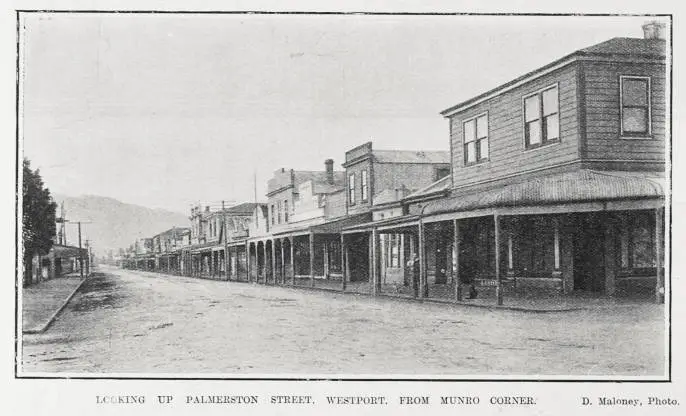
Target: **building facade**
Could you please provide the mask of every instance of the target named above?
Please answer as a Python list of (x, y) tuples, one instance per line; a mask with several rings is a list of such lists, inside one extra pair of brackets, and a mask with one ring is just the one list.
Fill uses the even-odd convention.
[(650, 296), (661, 302), (664, 295), (665, 171), (668, 134), (666, 42), (658, 36), (665, 29), (646, 25), (646, 39), (616, 38), (571, 53), (555, 61), (440, 112), (449, 121), (449, 151), (407, 151), (374, 149), (371, 141), (345, 152), (344, 172), (335, 172), (332, 159), (326, 159), (324, 171), (276, 170), (267, 185), (266, 203), (246, 204), (214, 212), (196, 206), (190, 215), (191, 275), (219, 275), (231, 279), (264, 283), (318, 286), (365, 293), (460, 300), (469, 295), (491, 296), (500, 304), (506, 294)]

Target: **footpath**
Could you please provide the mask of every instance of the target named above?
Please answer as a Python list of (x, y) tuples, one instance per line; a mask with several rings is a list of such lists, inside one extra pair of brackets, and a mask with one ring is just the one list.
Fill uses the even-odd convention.
[(52, 323), (59, 314), (66, 306), (87, 278), (81, 278), (77, 273), (68, 275), (44, 281), (39, 283), (22, 289), (22, 329), (24, 334), (32, 334), (44, 332)]

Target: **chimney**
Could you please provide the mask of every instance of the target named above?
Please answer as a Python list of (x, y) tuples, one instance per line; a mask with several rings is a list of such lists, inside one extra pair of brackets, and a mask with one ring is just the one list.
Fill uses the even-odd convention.
[(666, 33), (666, 24), (655, 21), (646, 22), (642, 27), (644, 34), (644, 39), (660, 39), (664, 40)]
[(334, 184), (334, 175), (333, 166), (334, 162), (333, 159), (326, 159), (325, 162), (326, 179), (328, 184)]

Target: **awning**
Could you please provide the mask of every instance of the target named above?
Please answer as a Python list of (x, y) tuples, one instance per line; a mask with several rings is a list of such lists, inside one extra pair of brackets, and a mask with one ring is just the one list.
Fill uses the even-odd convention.
[(348, 234), (363, 232), (368, 232), (375, 228), (379, 230), (390, 229), (397, 229), (405, 227), (412, 227), (417, 225), (419, 217), (418, 215), (404, 215), (390, 218), (382, 219), (375, 221), (367, 222), (348, 227), (343, 230), (343, 233)]
[(87, 256), (88, 249), (84, 248), (81, 248), (73, 246), (69, 246), (56, 244), (53, 244), (50, 250), (54, 255), (56, 257), (61, 258), (78, 257), (82, 254), (82, 255)]
[(371, 218), (371, 213), (367, 213), (355, 214), (342, 217), (328, 221), (324, 223), (314, 225), (310, 225), (284, 230), (274, 233), (274, 236), (283, 236), (293, 234), (336, 234), (341, 233), (344, 228), (369, 221)]
[(211, 251), (213, 248), (218, 247), (223, 247), (224, 246), (215, 242), (206, 242), (208, 243), (204, 243), (190, 246), (190, 250), (194, 253), (207, 252)]
[(486, 208), (511, 207), (604, 201), (651, 199), (664, 199), (664, 176), (654, 172), (625, 172), (580, 170), (532, 178), (525, 181), (485, 191), (474, 192), (431, 201), (425, 206), (423, 214), (428, 215), (450, 212), (467, 211)]

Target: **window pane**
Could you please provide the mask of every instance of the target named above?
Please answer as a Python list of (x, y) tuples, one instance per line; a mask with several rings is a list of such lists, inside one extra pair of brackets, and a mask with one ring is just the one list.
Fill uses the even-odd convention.
[(559, 138), (559, 114), (555, 114), (545, 118), (545, 140), (554, 140)]
[(465, 123), (464, 124), (464, 142), (466, 143), (475, 140), (475, 120), (471, 120)]
[(653, 232), (652, 225), (647, 217), (642, 217), (636, 221), (634, 228), (632, 230), (632, 259), (633, 267), (638, 268), (644, 268), (655, 267), (655, 262), (653, 238), (652, 239)]
[(361, 199), (366, 201), (367, 197), (367, 172), (368, 171), (364, 170), (361, 173)]
[(475, 142), (470, 142), (465, 145), (465, 159), (467, 163), (476, 162)]
[(558, 95), (558, 88), (557, 87), (550, 89), (543, 92), (543, 116), (559, 112), (558, 111), (558, 104), (559, 100)]
[(487, 116), (482, 116), (477, 119), (477, 138), (483, 138), (488, 136), (488, 129)]
[(532, 265), (535, 272), (548, 272), (554, 270), (554, 249), (555, 245), (554, 240), (554, 229), (552, 224), (546, 218), (535, 218), (533, 226), (535, 238), (532, 241), (532, 252), (533, 260)]
[(622, 79), (622, 100), (624, 105), (647, 106), (647, 95), (648, 85), (647, 80), (629, 79)]
[(527, 141), (528, 145), (533, 145), (540, 144), (541, 142), (540, 121), (534, 121), (526, 124), (526, 133)]
[(488, 154), (488, 149), (489, 151), (488, 144), (488, 139), (483, 139), (479, 141), (479, 158), (482, 159), (487, 159), (489, 155)]
[(530, 121), (539, 119), (539, 97), (540, 96), (536, 95), (525, 99), (525, 121), (529, 122)]
[(635, 133), (647, 133), (648, 129), (647, 118), (647, 110), (644, 108), (623, 108), (623, 114), (622, 127), (624, 132)]

